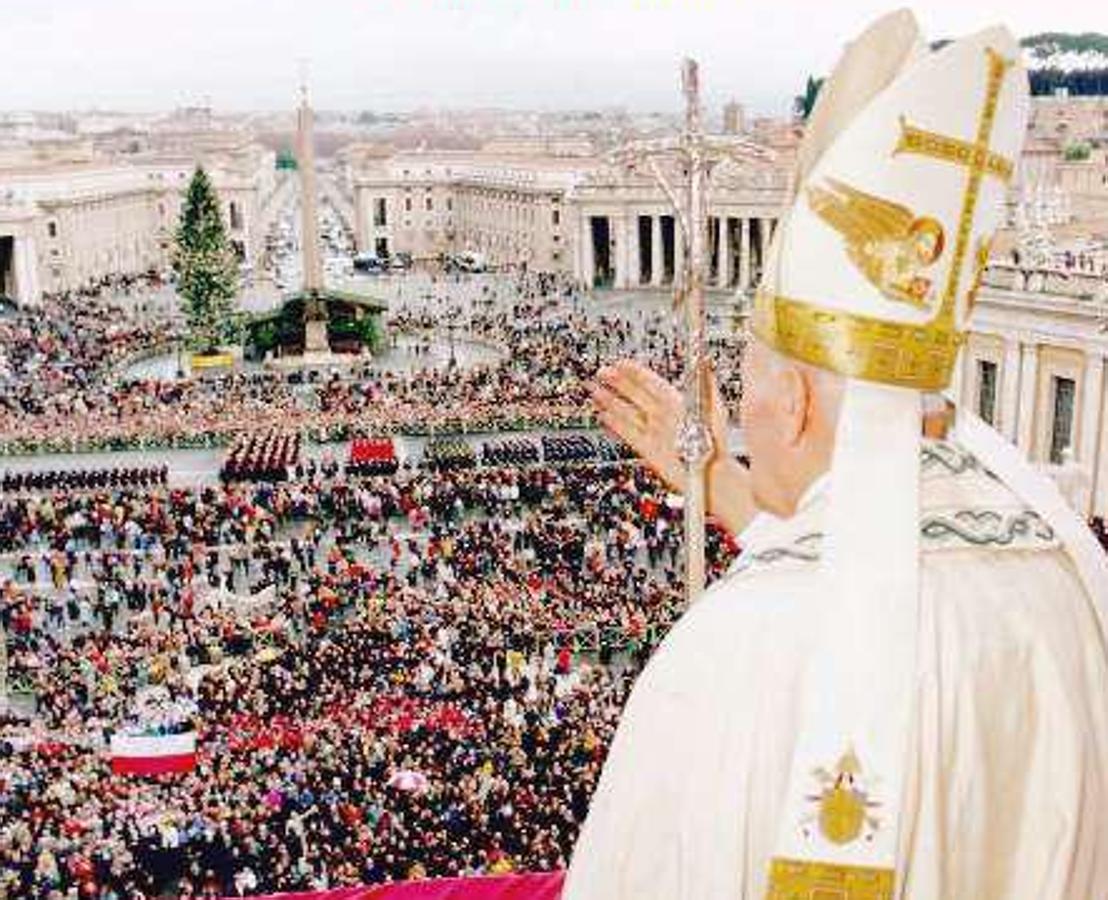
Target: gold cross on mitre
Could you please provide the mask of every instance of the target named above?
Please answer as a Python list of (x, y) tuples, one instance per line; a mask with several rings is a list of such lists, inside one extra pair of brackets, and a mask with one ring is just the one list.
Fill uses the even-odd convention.
[[(1004, 76), (1014, 62), (987, 46), (988, 77), (984, 104), (979, 115), (977, 133), (973, 142), (924, 130), (911, 125), (902, 116), (900, 138), (893, 154), (909, 153), (933, 158), (965, 167), (968, 174), (959, 220), (953, 257), (943, 294), (942, 303), (934, 321), (953, 324), (956, 301), (962, 268), (969, 245), (980, 186), (984, 177), (989, 174), (1007, 184), (1014, 169), (1013, 161), (991, 151), (989, 142), (994, 123), (998, 98)], [(974, 281), (979, 279), (988, 255), (985, 259), (975, 261)]]

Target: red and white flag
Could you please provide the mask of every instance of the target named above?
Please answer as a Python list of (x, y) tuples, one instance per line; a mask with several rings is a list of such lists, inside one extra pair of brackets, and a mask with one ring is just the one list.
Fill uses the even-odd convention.
[(110, 749), (113, 773), (146, 776), (187, 772), (195, 768), (196, 760), (196, 736), (194, 731), (183, 734), (150, 736), (123, 735), (117, 734), (112, 737)]

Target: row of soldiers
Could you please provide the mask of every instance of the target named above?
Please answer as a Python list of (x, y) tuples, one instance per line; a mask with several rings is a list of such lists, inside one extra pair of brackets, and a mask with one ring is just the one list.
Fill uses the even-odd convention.
[(230, 451), (220, 473), (221, 480), (225, 483), (243, 481), (255, 482), (264, 481), (274, 482), (287, 480), (289, 471), (299, 463), (301, 448), (301, 437), (299, 433), (287, 433), (272, 429), (264, 432), (239, 438)]
[(482, 446), (481, 456), (483, 464), (487, 466), (512, 465), (522, 465), (539, 463), (541, 455), (541, 447), (535, 440), (527, 438), (510, 438), (498, 441), (487, 442)]
[(59, 470), (43, 470), (19, 472), (6, 471), (0, 481), (3, 492), (12, 493), (63, 490), (95, 490), (107, 488), (142, 488), (166, 485), (168, 480), (168, 466), (164, 464), (160, 466)]

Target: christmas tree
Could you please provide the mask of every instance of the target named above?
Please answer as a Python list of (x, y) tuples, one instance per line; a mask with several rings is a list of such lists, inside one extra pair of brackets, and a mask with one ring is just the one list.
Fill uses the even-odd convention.
[(173, 266), (177, 276), (179, 292), (185, 303), (193, 349), (202, 354), (211, 354), (231, 335), (233, 304), (238, 282), (237, 263), (228, 241), (217, 196), (210, 180), (203, 168), (198, 167), (189, 185), (176, 234)]

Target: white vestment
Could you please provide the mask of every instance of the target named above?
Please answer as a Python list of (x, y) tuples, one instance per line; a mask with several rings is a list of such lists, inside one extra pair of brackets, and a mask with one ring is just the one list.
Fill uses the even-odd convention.
[[(1045, 522), (966, 453), (948, 443), (925, 443), (921, 465), (921, 593), (916, 697), (899, 832), (898, 896), (912, 900), (1105, 900), (1108, 896), (1108, 654), (1097, 616), (1069, 557)], [(803, 704), (801, 683), (807, 661), (820, 642), (815, 611), (823, 596), (818, 564), (826, 489), (817, 483), (791, 520), (758, 517), (743, 537), (744, 551), (734, 569), (685, 614), (650, 660), (626, 706), (567, 877), (563, 900), (724, 900), (764, 900)]]

